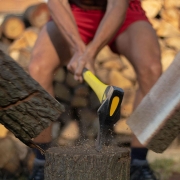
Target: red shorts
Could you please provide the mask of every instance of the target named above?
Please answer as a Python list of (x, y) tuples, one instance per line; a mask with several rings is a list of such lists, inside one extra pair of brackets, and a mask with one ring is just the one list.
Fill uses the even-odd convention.
[[(105, 13), (104, 11), (100, 10), (85, 10), (73, 4), (74, 5), (71, 5), (72, 12), (75, 18), (78, 28), (80, 35), (83, 41), (87, 44), (92, 40), (94, 36), (99, 24)], [(129, 25), (130, 25), (134, 22), (141, 20), (143, 20), (149, 22), (145, 14), (145, 11), (142, 9), (140, 0), (131, 0), (131, 1), (127, 10), (126, 17), (123, 24), (122, 25), (116, 34), (109, 43), (109, 44), (112, 49), (112, 45), (117, 36), (127, 29)]]

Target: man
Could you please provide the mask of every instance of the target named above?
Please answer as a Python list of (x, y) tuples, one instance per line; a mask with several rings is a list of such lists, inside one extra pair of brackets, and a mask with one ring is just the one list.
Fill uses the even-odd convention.
[[(136, 72), (139, 85), (134, 104), (134, 109), (161, 75), (160, 49), (156, 35), (144, 12), (141, 7), (140, 0), (56, 0), (48, 0), (48, 6), (51, 14), (52, 20), (45, 25), (40, 33), (32, 53), (32, 58), (29, 67), (29, 74), (37, 81), (52, 95), (54, 95), (52, 83), (55, 71), (61, 66), (67, 66), (68, 70), (74, 74), (75, 80), (82, 82), (82, 71), (85, 66), (94, 72), (94, 61), (97, 54), (104, 46), (108, 44), (114, 52), (126, 56), (133, 66)], [(131, 180), (156, 180), (156, 178), (146, 162), (147, 149), (142, 146), (134, 135), (132, 142), (132, 148), (131, 155), (132, 159), (131, 163)], [(36, 151), (36, 157), (35, 161), (34, 172), (31, 178), (35, 180), (43, 180), (43, 173), (44, 156), (41, 155), (40, 152)], [(48, 145), (51, 141), (51, 127), (42, 132), (34, 141), (39, 144), (42, 148), (47, 149)]]

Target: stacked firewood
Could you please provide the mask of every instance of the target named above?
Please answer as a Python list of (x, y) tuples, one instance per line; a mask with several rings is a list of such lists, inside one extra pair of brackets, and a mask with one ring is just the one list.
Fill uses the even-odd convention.
[(153, 26), (156, 31), (161, 46), (163, 70), (166, 70), (169, 65), (170, 65), (176, 54), (180, 49), (180, 9), (179, 11), (180, 5), (180, 0), (143, 0), (142, 3), (143, 8), (145, 9), (146, 13), (150, 20)]

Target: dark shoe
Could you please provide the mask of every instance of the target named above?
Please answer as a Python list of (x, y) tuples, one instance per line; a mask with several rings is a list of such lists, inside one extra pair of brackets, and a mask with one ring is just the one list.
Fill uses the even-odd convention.
[(150, 167), (146, 160), (145, 161), (135, 160), (134, 159), (132, 166), (131, 164), (130, 175), (130, 180), (160, 180), (160, 179), (157, 174), (154, 173)]
[(35, 159), (34, 162), (32, 173), (29, 178), (29, 180), (44, 180), (44, 168), (45, 160), (41, 160)]

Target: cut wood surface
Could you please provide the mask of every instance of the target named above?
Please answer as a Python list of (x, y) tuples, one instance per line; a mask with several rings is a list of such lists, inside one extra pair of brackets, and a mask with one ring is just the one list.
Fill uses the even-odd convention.
[(157, 82), (132, 114), (127, 122), (133, 132), (142, 144), (146, 146), (150, 149), (158, 153), (160, 153), (167, 149), (174, 139), (179, 135), (180, 129), (180, 120), (179, 122), (180, 114), (180, 57), (180, 53), (178, 53), (176, 57), (169, 67), (159, 79)]
[(0, 51), (0, 122), (8, 129), (18, 138), (26, 144), (28, 145), (31, 139), (35, 137), (51, 124), (51, 122), (56, 121), (60, 115), (64, 111), (64, 107), (59, 103), (51, 96), (33, 79), (12, 59), (7, 55)]
[(22, 19), (19, 17), (15, 15), (10, 15), (6, 16), (1, 26), (2, 32), (5, 36), (6, 37), (10, 39), (16, 39), (23, 33), (25, 29), (25, 25)]
[(129, 180), (130, 157), (129, 150), (130, 149), (110, 146), (108, 147), (103, 147), (102, 152), (97, 152), (92, 146), (88, 145), (83, 146), (63, 147), (59, 147), (51, 148), (45, 153), (46, 158), (45, 169), (45, 180), (57, 180), (61, 179), (62, 180), (99, 180)]
[(50, 13), (49, 11), (46, 3), (42, 3), (34, 5), (28, 7), (24, 13), (24, 19), (28, 21), (29, 22), (31, 26), (35, 27), (40, 28), (50, 19)]
[(149, 18), (153, 18), (157, 16), (159, 12), (162, 8), (163, 4), (163, 0), (146, 0), (142, 1), (142, 6), (146, 13), (146, 14)]

